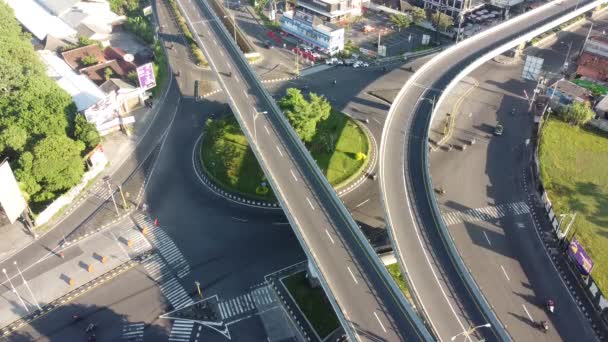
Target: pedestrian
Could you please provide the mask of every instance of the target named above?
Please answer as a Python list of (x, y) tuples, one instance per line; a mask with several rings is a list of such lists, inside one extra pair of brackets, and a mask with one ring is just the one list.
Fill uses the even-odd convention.
[(61, 251), (57, 254), (63, 259), (65, 258), (64, 253), (65, 252)]

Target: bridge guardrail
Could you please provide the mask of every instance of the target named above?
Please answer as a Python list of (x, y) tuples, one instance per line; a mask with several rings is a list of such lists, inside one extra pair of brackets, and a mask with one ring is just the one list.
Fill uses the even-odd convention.
[[(321, 185), (321, 189), (333, 200), (334, 204), (341, 203), (339, 198), (322, 173), (287, 120), (283, 115), (273, 99), (261, 85), (260, 80), (250, 68), (244, 57), (232, 41), (228, 38), (229, 46), (238, 56), (238, 61), (249, 77), (253, 79), (256, 86), (272, 107), (276, 118), (287, 134), (292, 143), (296, 145), (301, 158), (306, 162), (317, 180)], [(422, 322), (413, 310), (369, 244), (348, 212), (343, 205), (336, 205), (343, 219), (349, 223), (349, 228), (370, 258), (376, 268), (386, 280), (394, 298), (396, 298), (410, 321), (416, 327), (418, 336), (427, 341), (434, 341)], [(343, 326), (350, 327), (349, 323), (334, 296), (322, 272), (318, 272), (320, 281), (327, 293), (330, 301)], [(226, 27), (220, 24), (217, 14), (202, 0), (198, 0), (215, 19), (210, 21), (212, 25), (217, 25), (226, 37), (230, 37)], [(263, 163), (260, 164), (271, 183), (278, 189), (272, 176)], [(317, 270), (321, 270), (316, 260), (310, 251), (304, 248), (307, 255), (313, 262)], [(306, 245), (306, 241), (298, 230), (294, 229), (295, 233), (302, 245)], [(345, 329), (351, 340), (357, 340), (350, 329)], [(263, 159), (253, 144), (252, 149), (257, 158)], [(292, 217), (287, 215), (291, 225), (298, 226)], [(248, 135), (248, 141), (252, 140), (248, 129), (243, 129), (244, 134)], [(235, 115), (242, 127), (247, 127), (238, 115)], [(184, 12), (182, 5), (177, 1), (181, 11)], [(284, 206), (283, 200), (278, 196), (280, 203)], [(193, 28), (188, 18), (187, 24)], [(196, 40), (200, 43), (197, 35)], [(205, 51), (201, 43), (201, 48)]]

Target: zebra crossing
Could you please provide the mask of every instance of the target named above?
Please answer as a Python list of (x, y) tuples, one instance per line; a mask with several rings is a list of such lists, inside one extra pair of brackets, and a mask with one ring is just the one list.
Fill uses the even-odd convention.
[(172, 327), (168, 341), (172, 341), (183, 342), (190, 341), (190, 339), (194, 325), (194, 322), (190, 321), (180, 320), (175, 320)]
[(132, 323), (123, 325), (122, 332), (122, 340), (130, 342), (139, 342), (143, 341), (144, 329), (145, 327), (144, 323)]
[(256, 310), (262, 310), (276, 303), (276, 299), (272, 295), (271, 288), (268, 285), (256, 288), (249, 292), (239, 296), (218, 303), (219, 312), (222, 320), (233, 319), (237, 317), (250, 314)]
[(153, 222), (147, 217), (141, 214), (137, 214), (133, 216), (135, 220), (140, 226), (144, 226), (149, 228), (148, 238), (158, 250), (169, 266), (177, 271), (177, 277), (182, 278), (190, 273), (190, 267), (187, 261), (179, 249), (164, 230), (158, 227), (155, 227)]
[(124, 225), (119, 225), (116, 229), (112, 230), (113, 237), (120, 240), (131, 241), (132, 245), (127, 249), (127, 253), (128, 253), (130, 257), (134, 257), (143, 253), (151, 248), (151, 245), (139, 230), (133, 224), (130, 220), (126, 220)]
[(486, 221), (500, 218), (511, 215), (523, 215), (529, 213), (530, 209), (525, 202), (516, 202), (512, 203), (502, 204), (495, 206), (488, 206), (486, 207), (469, 209), (464, 211), (460, 211), (444, 212), (442, 216), (446, 225), (453, 225), (465, 222)]
[(173, 275), (171, 270), (162, 259), (156, 253), (143, 262), (143, 265), (151, 278), (158, 282), (161, 292), (169, 302), (174, 309), (178, 309), (190, 305), (194, 304), (194, 302), (178, 281)]
[(98, 198), (104, 201), (109, 199), (111, 195), (110, 189), (106, 183), (100, 180), (94, 184), (87, 190), (87, 194), (94, 197)]

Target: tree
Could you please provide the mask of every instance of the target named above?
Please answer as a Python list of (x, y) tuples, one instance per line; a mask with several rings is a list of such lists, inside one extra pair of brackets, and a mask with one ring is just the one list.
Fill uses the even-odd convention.
[(85, 36), (79, 36), (78, 39), (78, 46), (80, 47), (87, 46), (95, 44), (99, 44), (101, 43), (97, 41)]
[(390, 14), (390, 19), (393, 23), (398, 29), (400, 33), (403, 28), (406, 28), (410, 26), (411, 22), (410, 18), (406, 15), (402, 14)]
[(86, 66), (89, 66), (96, 65), (98, 62), (96, 57), (92, 55), (85, 55), (85, 56), (81, 58), (81, 63)]
[[(69, 135), (76, 112), (76, 108), (70, 95), (63, 90), (47, 75), (45, 66), (31, 44), (31, 36), (24, 32), (14, 16), (12, 9), (4, 2), (0, 1), (0, 47), (0, 122), (0, 155), (9, 157), (22, 190), (27, 194), (26, 198), (36, 204), (45, 202), (57, 196), (65, 189), (64, 185), (80, 181), (80, 177), (74, 181), (74, 175), (82, 175), (84, 164), (80, 157), (80, 147), (84, 145), (71, 139)], [(43, 175), (46, 162), (61, 162), (65, 156), (65, 161), (73, 161), (53, 177)], [(44, 160), (39, 152), (44, 147), (55, 160)], [(65, 153), (68, 146), (78, 151), (73, 159), (71, 153)], [(60, 144), (41, 143), (50, 139), (60, 140)]]
[(325, 98), (312, 93), (310, 95), (310, 102), (306, 100), (299, 89), (293, 88), (289, 88), (285, 97), (279, 100), (279, 105), (284, 112), (293, 128), (303, 141), (307, 143), (311, 142), (316, 133), (318, 123), (323, 120), (327, 119), (331, 111), (331, 106)]
[(425, 9), (418, 7), (413, 7), (410, 13), (412, 20), (415, 25), (418, 25), (424, 21), (427, 20), (427, 13)]
[(560, 115), (564, 121), (574, 125), (583, 125), (590, 121), (595, 116), (595, 112), (593, 110), (590, 106), (589, 102), (574, 102), (574, 103), (565, 108), (560, 111)]
[(41, 191), (37, 192), (33, 197), (35, 202), (42, 202), (54, 198), (56, 192), (64, 191), (69, 189), (80, 181), (84, 172), (84, 163), (81, 154), (85, 147), (82, 142), (73, 140), (64, 135), (52, 135), (43, 139), (33, 148), (31, 164), (31, 174), (36, 182), (41, 186)]
[(74, 132), (74, 137), (85, 144), (88, 151), (94, 148), (101, 142), (101, 138), (97, 130), (95, 125), (87, 121), (85, 115), (78, 114), (75, 119)]
[(453, 19), (452, 17), (446, 14), (436, 11), (432, 16), (432, 23), (434, 26), (438, 26), (438, 29), (445, 32), (449, 28), (454, 25)]
[(108, 67), (104, 69), (104, 77), (106, 81), (110, 79), (114, 74), (114, 72), (112, 68)]

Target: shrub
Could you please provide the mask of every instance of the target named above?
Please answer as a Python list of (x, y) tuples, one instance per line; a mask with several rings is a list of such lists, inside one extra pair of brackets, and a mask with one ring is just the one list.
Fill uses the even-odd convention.
[(81, 58), (82, 65), (89, 66), (95, 65), (99, 62), (98, 61), (96, 57), (92, 55), (87, 55)]

